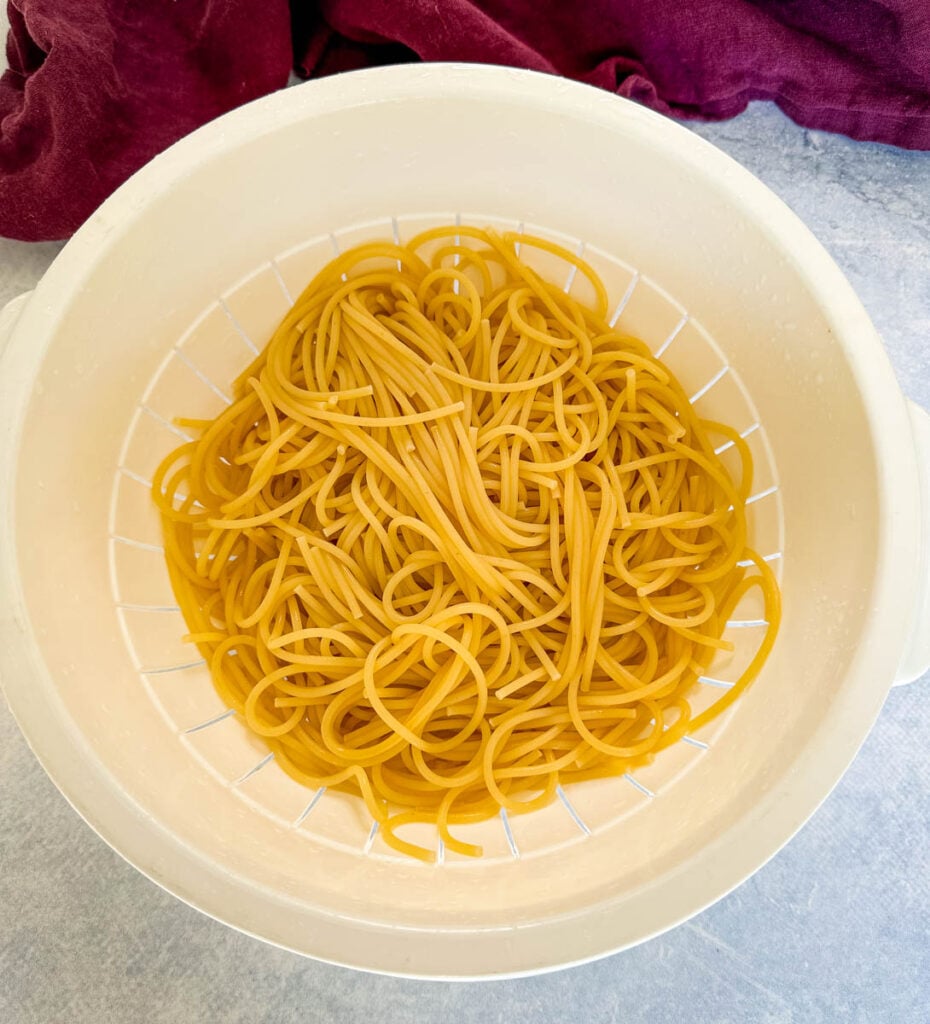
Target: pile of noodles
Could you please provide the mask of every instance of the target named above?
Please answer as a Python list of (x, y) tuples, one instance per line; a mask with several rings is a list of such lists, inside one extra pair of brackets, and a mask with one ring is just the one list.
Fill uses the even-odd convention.
[[(171, 578), (192, 639), (206, 657), (218, 693), (264, 741), (284, 771), (309, 787), (336, 787), (361, 794), (388, 845), (426, 860), (433, 853), (397, 835), (406, 822), (433, 822), (446, 849), (477, 856), (481, 850), (454, 837), (449, 827), (547, 805), (559, 784), (623, 773), (715, 717), (750, 685), (772, 645), (780, 614), (778, 589), (768, 566), (747, 545), (744, 503), (752, 481), (748, 446), (733, 429), (699, 419), (674, 376), (641, 342), (610, 328), (604, 287), (585, 262), (544, 240), (455, 226), (423, 233), (406, 245), (369, 243), (337, 257), (309, 284), (259, 357), (236, 381), (233, 403), (212, 422), (178, 420), (199, 435), (165, 460), (154, 479)], [(728, 616), (751, 586), (763, 591), (768, 626), (756, 656), (739, 680), (710, 709), (692, 717), (688, 694), (718, 649)], [(595, 300), (587, 306), (533, 272), (518, 255), (529, 246), (559, 255), (588, 279)], [(714, 452), (722, 438), (733, 442), (744, 461), (741, 480), (734, 482)]]

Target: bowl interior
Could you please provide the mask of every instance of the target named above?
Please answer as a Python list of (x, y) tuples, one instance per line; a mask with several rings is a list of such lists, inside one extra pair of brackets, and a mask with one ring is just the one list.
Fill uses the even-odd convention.
[[(499, 71), (462, 90), (454, 78), (424, 80), (411, 71), (396, 89), (320, 82), (236, 115), (163, 156), (76, 241), (33, 299), (54, 314), (22, 430), (14, 484), (16, 555), (35, 650), (86, 756), (138, 811), (142, 829), (171, 836), (172, 856), (146, 870), (202, 907), (264, 937), (331, 959), (404, 972), (409, 966), (373, 939), (380, 929), (412, 937), (421, 973), (469, 974), (526, 969), (570, 960), (640, 939), (733, 885), (777, 846), (766, 827), (738, 854), (732, 839), (766, 809), (766, 795), (792, 774), (837, 707), (870, 624), (881, 511), (873, 437), (850, 356), (814, 282), (773, 230), (774, 212), (758, 213), (745, 175), (691, 135), (632, 106), (575, 86), (566, 93)], [(702, 410), (744, 431), (757, 461), (752, 540), (781, 575), (786, 616), (773, 656), (730, 720), (671, 750), (636, 776), (578, 786), (545, 812), (477, 826), (488, 855), (477, 863), (451, 857), (432, 868), (398, 858), (381, 845), (359, 800), (304, 790), (284, 777), (216, 699), (204, 668), (180, 642), (182, 626), (161, 560), (159, 531), (146, 486), (159, 457), (180, 441), (172, 417), (218, 412), (228, 383), (264, 342), (296, 292), (335, 249), (366, 238), (400, 236), (458, 216), (466, 222), (538, 231), (583, 251), (611, 288), (619, 322), (663, 354)], [(508, 934), (609, 907), (618, 911), (594, 928), (569, 927), (568, 947), (517, 951)], [(754, 628), (733, 628), (740, 641), (732, 662), (715, 664), (714, 676), (726, 682), (752, 647)], [(172, 858), (178, 850), (208, 870), (187, 888)], [(235, 896), (221, 906), (201, 878), (225, 879)], [(752, 622), (759, 610), (747, 605), (737, 617)]]
[[(142, 688), (199, 763), (251, 807), (283, 827), (352, 855), (400, 859), (381, 839), (362, 802), (349, 794), (308, 790), (291, 780), (221, 702), (195, 649), (180, 642), (187, 628), (173, 598), (164, 562), (158, 518), (148, 494), (156, 465), (188, 435), (173, 422), (179, 416), (211, 418), (229, 404), (228, 386), (263, 345), (298, 293), (327, 260), (353, 243), (395, 237), (403, 241), (428, 227), (459, 222), (545, 236), (586, 257), (609, 287), (615, 326), (644, 340), (669, 363), (703, 417), (729, 423), (745, 435), (754, 457), (754, 485), (747, 518), (752, 541), (780, 575), (783, 555), (781, 495), (766, 433), (746, 389), (705, 330), (656, 284), (613, 256), (545, 229), (491, 217), (450, 211), (444, 214), (402, 216), (342, 229), (275, 256), (213, 301), (170, 350), (143, 393), (129, 426), (113, 479), (109, 545), (113, 602)], [(663, 792), (715, 742), (726, 719), (722, 717), (634, 775), (577, 786), (559, 790), (559, 802), (535, 814), (500, 819), (457, 829), (464, 838), (483, 846), (487, 860), (540, 856), (614, 826)], [(760, 595), (753, 590), (734, 612), (727, 633), (735, 652), (716, 658), (691, 701), (696, 715), (714, 702), (754, 656), (764, 624)], [(521, 257), (582, 301), (591, 300), (589, 283), (561, 259), (525, 245)], [(404, 835), (427, 845), (436, 841), (429, 826), (410, 825)], [(737, 477), (740, 470), (734, 447), (723, 443), (721, 455)], [(476, 862), (459, 857), (461, 868)]]

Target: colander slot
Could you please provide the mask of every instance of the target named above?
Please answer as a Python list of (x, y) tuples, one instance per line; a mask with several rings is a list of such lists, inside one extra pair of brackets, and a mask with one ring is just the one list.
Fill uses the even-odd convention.
[[(169, 353), (165, 363), (154, 379), (148, 391), (142, 398), (143, 403), (169, 421), (180, 415), (213, 418), (228, 406), (228, 400), (205, 380), (204, 376), (193, 371), (191, 362), (178, 357), (178, 351), (175, 347)], [(238, 339), (233, 350), (226, 346), (228, 364), (232, 372), (222, 379), (232, 380), (244, 367), (247, 353)], [(235, 334), (227, 321), (230, 336)], [(212, 372), (217, 373), (217, 366), (211, 365)], [(217, 340), (217, 346), (221, 345), (223, 341)], [(217, 313), (222, 317), (222, 312), (217, 309)]]
[(229, 307), (225, 299), (221, 296), (217, 301), (223, 313), (228, 319), (236, 332), (254, 355), (258, 355), (259, 349), (239, 322), (236, 316)]
[(208, 728), (221, 722), (235, 713), (235, 709), (229, 708), (227, 710), (183, 731), (187, 734), (195, 733)]
[(129, 479), (141, 485), (150, 491), (152, 487), (152, 482), (147, 478), (125, 466), (120, 466), (119, 471)]
[(507, 813), (506, 809), (502, 807), (500, 810), (500, 819), (508, 847), (513, 858), (520, 859), (520, 852), (515, 840)]
[[(746, 512), (750, 543), (755, 551), (769, 553), (782, 550), (781, 513), (780, 501), (763, 501), (777, 493), (778, 481), (775, 477), (768, 457), (764, 431), (757, 429), (746, 432), (745, 440), (751, 456), (753, 472), (750, 495), (746, 505)], [(729, 445), (719, 454), (720, 461), (735, 481), (741, 480), (744, 469), (739, 449), (734, 445)], [(722, 381), (717, 387), (724, 389), (726, 385)]]
[(690, 396), (689, 401), (693, 404), (697, 402), (716, 386), (730, 370), (730, 366), (724, 366), (706, 383)]
[[(688, 702), (691, 708), (691, 718), (695, 719), (716, 704), (726, 692), (732, 689), (735, 680), (739, 673), (722, 658), (720, 664), (715, 660), (693, 685), (687, 695)], [(717, 744), (736, 710), (731, 708), (709, 722), (699, 730), (698, 735), (702, 740), (710, 745)], [(740, 645), (737, 649), (742, 659), (745, 653), (747, 663), (757, 646), (754, 642)], [(687, 749), (687, 754), (692, 758), (697, 756), (695, 749), (690, 745), (686, 748), (681, 744), (674, 744), (668, 751)], [(649, 786), (647, 772), (637, 768), (637, 776)], [(656, 758), (656, 766), (661, 763), (667, 751), (662, 751), (662, 757)]]
[[(172, 731), (182, 737), (186, 734), (206, 732), (216, 728), (234, 714), (224, 704), (211, 684), (205, 662), (191, 657), (196, 652), (190, 652), (186, 660), (175, 663), (163, 662), (161, 666), (143, 667), (139, 669), (141, 687), (147, 692)], [(139, 661), (136, 646), (137, 638), (130, 635), (126, 625), (126, 616), (120, 613), (127, 639), (127, 644), (137, 665)], [(240, 767), (238, 774), (242, 774), (254, 761), (254, 756)], [(241, 729), (239, 723), (232, 722), (228, 726), (235, 730)]]
[(293, 305), (294, 299), (291, 292), (284, 279), (276, 259), (272, 258), (269, 263), (272, 272), (289, 307)]
[[(756, 431), (761, 427), (758, 421), (741, 431), (739, 435), (744, 441)], [(735, 446), (733, 440), (728, 440), (714, 449), (715, 454), (719, 456), (728, 451)]]
[[(308, 793), (315, 796), (317, 791), (309, 790), (286, 774), (275, 760), (273, 754), (256, 746), (251, 755), (251, 766), (240, 770), (239, 774), (230, 785), (231, 790), (258, 812), (270, 817), (285, 830), (297, 830), (306, 817), (303, 813), (308, 805)], [(363, 836), (364, 822), (360, 821), (356, 836)], [(241, 721), (231, 723), (241, 729)], [(305, 837), (311, 835), (308, 830), (301, 834)]]
[(639, 271), (635, 271), (620, 299), (614, 309), (609, 321), (609, 325), (611, 328), (615, 327), (632, 296), (635, 289), (640, 279)]
[[(558, 802), (525, 818), (521, 816), (514, 824), (514, 833), (522, 852), (526, 856), (584, 840), (587, 835), (596, 835), (630, 815), (637, 813), (645, 804), (644, 793), (624, 779), (622, 775), (582, 783), (566, 784), (563, 788), (574, 815), (565, 813), (568, 809), (560, 798)], [(672, 751), (671, 761), (677, 764), (677, 757)], [(693, 751), (688, 750), (689, 758), (695, 756)], [(644, 769), (636, 768), (637, 775)]]
[(772, 485), (764, 489), (753, 494), (747, 498), (745, 504), (748, 506), (777, 493), (778, 489), (779, 489), (777, 485)]
[(148, 671), (166, 666), (186, 664), (195, 661), (199, 656), (195, 647), (182, 639), (189, 630), (178, 608), (153, 613), (149, 607), (131, 608), (118, 606), (117, 611), (130, 638), (140, 671)]
[(674, 327), (666, 338), (658, 348), (654, 352), (655, 357), (661, 359), (669, 348), (681, 334), (683, 330), (689, 321), (688, 315), (684, 314)]
[[(650, 807), (653, 800), (658, 799), (695, 765), (707, 748), (706, 742), (697, 739), (694, 743), (679, 742), (664, 751), (650, 763), (638, 767), (633, 771), (627, 772), (623, 778), (623, 792), (628, 795), (629, 801), (627, 814), (639, 813)], [(714, 699), (718, 699), (720, 694), (715, 691), (709, 691)]]
[(162, 550), (120, 543), (112, 545), (111, 556), (111, 580), (113, 596), (117, 606), (129, 610), (143, 611), (178, 610), (175, 598), (165, 566), (164, 556)]
[(117, 601), (117, 607), (127, 611), (153, 613), (165, 613), (180, 612), (179, 606), (175, 604), (171, 605), (154, 605)]
[(186, 662), (158, 667), (140, 668), (140, 674), (147, 676), (168, 674), (180, 672), (191, 669), (207, 665), (203, 658)]
[[(109, 533), (115, 544), (161, 554), (163, 550), (160, 520), (151, 495), (151, 489), (145, 484), (118, 471), (115, 475), (109, 518)], [(143, 598), (135, 596), (130, 597), (127, 590), (120, 595), (127, 600), (139, 600), (145, 603), (170, 603), (167, 598), (152, 599), (147, 595)], [(161, 571), (167, 574), (162, 560)], [(114, 599), (119, 599), (114, 590)]]
[(303, 823), (315, 808), (326, 791), (326, 787), (320, 787), (316, 791), (311, 799), (306, 805), (301, 812), (293, 822), (291, 827), (298, 828)]
[(650, 799), (654, 798), (655, 793), (644, 785), (630, 773), (626, 772), (623, 776), (624, 780), (635, 789)]
[[(266, 772), (254, 771), (269, 753), (263, 741), (245, 730), (235, 716), (228, 716), (203, 729), (193, 732), (179, 730), (180, 742), (184, 744), (223, 786), (233, 789), (244, 799), (254, 800), (250, 780), (254, 778), (256, 783)], [(171, 710), (167, 700), (181, 701), (183, 697), (175, 687), (166, 684), (159, 687), (158, 696), (162, 697), (166, 690), (166, 706)], [(201, 683), (212, 691), (209, 681), (204, 674)], [(265, 801), (259, 801), (257, 805), (262, 806)]]
[[(577, 274), (578, 266), (573, 264), (570, 269), (564, 285), (563, 290), (566, 294), (570, 293)], [(583, 257), (585, 250), (585, 242), (579, 241), (575, 249), (575, 256), (579, 258)]]
[[(727, 424), (740, 433), (759, 421), (759, 416), (732, 366), (730, 371), (724, 374), (716, 381), (711, 389), (699, 395), (692, 403), (699, 417)], [(712, 359), (709, 352), (700, 376), (689, 377), (688, 370), (677, 363), (677, 355), (683, 347), (676, 346), (675, 359), (670, 357), (667, 362), (690, 394), (693, 388), (695, 392), (727, 363), (721, 358)], [(766, 453), (756, 467), (760, 469), (769, 461)], [(723, 443), (724, 439), (715, 436), (714, 440)], [(739, 465), (736, 458), (732, 465)]]
[(559, 799), (573, 821), (584, 835), (591, 835), (591, 830), (581, 817), (566, 795), (561, 785), (557, 785), (556, 790)]
[[(457, 279), (453, 281), (453, 293), (457, 295), (460, 293), (460, 281)], [(453, 258), (453, 267), (458, 268), (461, 261), (460, 256), (457, 252)], [(457, 228), (461, 226), (462, 221), (460, 213), (456, 213), (454, 222)], [(453, 237), (455, 246), (461, 245), (461, 235), (457, 232)]]
[(232, 405), (232, 398), (215, 383), (205, 372), (195, 365), (185, 353), (179, 349), (175, 349), (175, 356), (182, 362), (227, 405)]
[(579, 783), (567, 782), (555, 790), (556, 799), (548, 806), (526, 814), (507, 814), (506, 819), (512, 837), (521, 857), (535, 856), (581, 842), (627, 814), (634, 812), (641, 799), (618, 776)]
[(733, 644), (733, 651), (719, 651), (707, 669), (704, 678), (725, 681), (738, 679), (749, 667), (757, 651), (762, 638), (762, 632), (767, 626), (764, 598), (759, 588), (752, 588), (741, 600), (732, 613), (724, 634), (725, 638)]
[(662, 289), (647, 277), (641, 276), (616, 324), (617, 329), (642, 340), (652, 352), (662, 349), (663, 343), (677, 336), (676, 327), (681, 331), (687, 318), (687, 312)]
[(155, 420), (158, 423), (183, 441), (189, 442), (194, 440), (193, 435), (163, 417), (162, 415), (145, 404), (141, 404), (139, 407), (143, 413)]
[[(385, 223), (392, 233), (395, 220), (397, 225), (396, 244), (406, 244), (417, 234), (430, 229), (455, 223), (457, 212), (452, 210), (440, 211), (419, 214), (400, 215)], [(351, 237), (359, 241), (385, 237), (387, 233), (386, 227), (380, 226), (381, 222), (372, 222), (361, 227), (368, 233), (364, 236), (360, 231), (349, 229), (352, 233)], [(494, 222), (495, 218), (477, 218), (477, 221)], [(345, 241), (348, 233), (344, 231), (339, 233)], [(476, 218), (468, 216), (469, 222), (476, 222)]]
[(232, 786), (236, 787), (240, 785), (257, 774), (274, 759), (273, 753), (269, 753), (240, 777), (232, 782)]
[[(396, 216), (391, 216), (391, 226), (392, 240), (394, 244), (399, 246), (401, 244), (399, 226), (398, 221)], [(397, 269), (402, 271), (402, 262), (399, 258), (397, 261)]]
[(163, 553), (165, 548), (161, 545), (145, 542), (126, 537), (121, 535), (111, 534), (111, 540), (119, 544), (148, 551)]
[(731, 689), (734, 685), (734, 681), (729, 681), (706, 675), (702, 675), (698, 677), (698, 682), (707, 686), (727, 690)]
[[(777, 551), (761, 556), (762, 561), (769, 563), (781, 560), (783, 556), (782, 551)], [(748, 567), (753, 564), (750, 559), (737, 561), (737, 565), (740, 567)]]
[[(133, 480), (148, 491), (151, 487), (151, 478), (162, 459), (172, 451), (178, 447), (178, 437), (160, 414), (153, 415), (145, 412), (143, 406), (139, 406), (136, 411), (132, 428), (125, 441), (119, 462), (123, 475)], [(147, 493), (144, 499), (151, 504), (151, 496)]]
[[(329, 239), (335, 256), (337, 257), (341, 255), (343, 251), (339, 242), (334, 233), (330, 232)], [(341, 273), (341, 280), (345, 283), (348, 279), (346, 273)]]
[(254, 356), (267, 342), (292, 305), (289, 291), (276, 263), (272, 260), (265, 264), (223, 293), (220, 302), (226, 316)]
[(318, 236), (275, 256), (274, 261), (288, 294), (299, 296), (309, 282), (332, 258), (332, 247), (328, 235)]
[[(173, 671), (149, 672), (144, 665), (139, 671), (144, 684), (148, 687), (173, 731), (179, 734), (192, 734), (208, 731), (234, 715), (221, 699), (212, 685), (206, 663), (201, 660), (194, 661), (197, 651), (189, 650), (186, 664), (177, 664)], [(238, 775), (242, 774), (256, 761), (254, 756), (238, 767)], [(255, 747), (256, 754), (268, 752), (259, 745)], [(234, 722), (229, 725), (234, 729), (241, 729), (240, 723)], [(134, 648), (138, 638), (132, 637)], [(171, 662), (165, 661), (162, 665), (171, 666)]]
[[(655, 357), (663, 360), (678, 379), (684, 391), (699, 398), (709, 390), (707, 386), (728, 364), (706, 331), (690, 317), (683, 314), (667, 337), (654, 351)], [(746, 426), (745, 417), (739, 426)]]
[[(358, 855), (362, 853), (370, 833), (373, 822), (364, 803), (358, 796), (329, 789), (315, 792), (308, 805), (306, 801), (307, 790), (291, 779), (275, 765), (273, 770), (262, 772), (253, 782), (249, 781), (249, 793), (256, 796), (261, 792), (262, 798), (257, 805), (266, 812), (275, 805), (264, 786), (281, 785), (281, 794), (285, 792), (284, 787), (303, 789), (299, 801), (285, 816), (288, 825), (307, 838)], [(389, 855), (395, 855), (385, 847), (383, 851)], [(302, 811), (308, 812), (300, 817)]]
[[(544, 280), (555, 283), (561, 280), (563, 292), (570, 293), (574, 289), (574, 297), (581, 302), (590, 303), (594, 298), (594, 292), (584, 275), (578, 275), (576, 265), (568, 264), (565, 259), (529, 243), (517, 242), (515, 248), (523, 262)], [(579, 257), (584, 256), (586, 246), (583, 240), (533, 224), (521, 224), (518, 230), (520, 235), (535, 236), (558, 245)]]
[(682, 742), (701, 750), (706, 750), (710, 749), (710, 745), (707, 743), (689, 735), (682, 736)]
[(363, 853), (367, 855), (371, 852), (372, 847), (379, 830), (379, 821), (373, 821), (363, 848)]

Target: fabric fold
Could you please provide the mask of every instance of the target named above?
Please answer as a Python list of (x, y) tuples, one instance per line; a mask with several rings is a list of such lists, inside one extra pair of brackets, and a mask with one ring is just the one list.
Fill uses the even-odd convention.
[(736, 116), (751, 100), (770, 100), (801, 125), (915, 149), (930, 149), (930, 4), (923, 0), (587, 0), (572, 4), (526, 0), (321, 0), (176, 0), (166, 4), (142, 0), (9, 0), (8, 69), (0, 79), (0, 234), (29, 241), (67, 237), (133, 171), (183, 135), (225, 111), (287, 84), (291, 69), (308, 78), (371, 66), (417, 60), (497, 63), (562, 75), (609, 90), (676, 117), (720, 119)]

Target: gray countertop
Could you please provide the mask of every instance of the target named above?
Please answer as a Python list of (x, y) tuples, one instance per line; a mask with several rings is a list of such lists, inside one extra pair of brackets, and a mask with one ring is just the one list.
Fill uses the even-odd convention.
[[(140, 1022), (422, 1022), (563, 1021), (698, 1024), (821, 1022), (921, 1024), (930, 1020), (930, 676), (911, 686), (892, 691), (877, 724), (841, 784), (796, 839), (741, 888), (691, 922), (645, 945), (595, 964), (539, 978), (474, 985), (413, 982), (368, 976), (304, 960), (229, 930), (164, 893), (120, 859), (70, 809), (37, 764), (0, 701), (0, 1020), (5, 1024)], [(799, 213), (847, 273), (881, 332), (905, 393), (930, 409), (930, 154), (910, 153), (800, 129), (771, 107), (756, 106), (732, 122), (695, 129), (750, 168)], [(0, 240), (0, 304), (34, 284), (58, 251), (56, 244), (30, 245)]]

